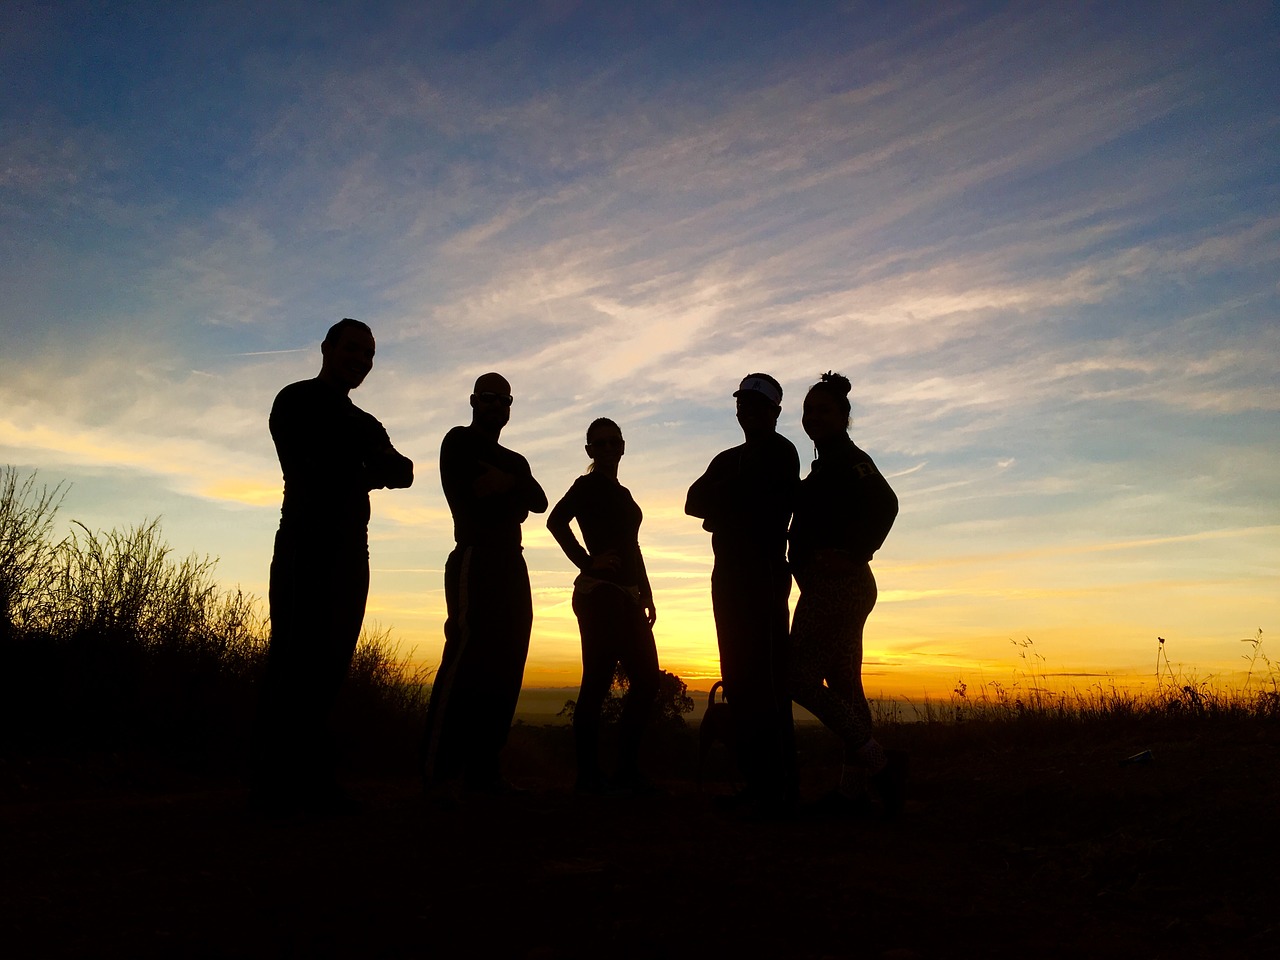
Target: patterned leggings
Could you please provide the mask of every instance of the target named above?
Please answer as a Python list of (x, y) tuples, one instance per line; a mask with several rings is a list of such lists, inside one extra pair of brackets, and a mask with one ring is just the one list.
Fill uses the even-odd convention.
[(877, 588), (870, 566), (862, 563), (850, 575), (835, 575), (815, 570), (803, 579), (791, 629), (789, 668), (793, 699), (844, 740), (846, 763), (854, 762), (855, 755), (872, 737), (872, 719), (861, 681), (864, 625), (877, 600)]

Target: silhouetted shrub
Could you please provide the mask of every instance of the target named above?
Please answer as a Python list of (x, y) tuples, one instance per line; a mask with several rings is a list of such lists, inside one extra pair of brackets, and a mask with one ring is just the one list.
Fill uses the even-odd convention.
[[(686, 683), (676, 675), (665, 671), (659, 671), (659, 680), (655, 703), (656, 719), (660, 722), (684, 725), (683, 715), (692, 711), (695, 705), (693, 699), (688, 696)], [(622, 666), (618, 664), (615, 669), (610, 691), (601, 708), (602, 722), (606, 724), (615, 724), (621, 716), (625, 697), (629, 688), (629, 680)], [(570, 698), (557, 715), (572, 720), (577, 702)]]

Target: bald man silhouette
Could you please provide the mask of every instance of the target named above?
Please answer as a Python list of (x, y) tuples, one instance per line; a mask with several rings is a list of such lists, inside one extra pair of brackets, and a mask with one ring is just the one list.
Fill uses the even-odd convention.
[(471, 424), (452, 428), (444, 438), (440, 453), (441, 482), (453, 517), (456, 546), (447, 559), (445, 570), (446, 617), (444, 654), (433, 684), (423, 745), (424, 780), (429, 791), (451, 804), (462, 792), (507, 793), (513, 789), (502, 776), (500, 762), (521, 687), (532, 625), (531, 590), (521, 542), (521, 525), (530, 513), (544, 513), (549, 503), (524, 457), (497, 442), (509, 419), (513, 400), (508, 381), (495, 372), (479, 376), (469, 399), (472, 412)]

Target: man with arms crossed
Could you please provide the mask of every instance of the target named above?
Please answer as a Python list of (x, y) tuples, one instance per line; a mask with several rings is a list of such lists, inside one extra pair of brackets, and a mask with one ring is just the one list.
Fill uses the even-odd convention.
[(544, 513), (549, 503), (524, 457), (498, 444), (500, 433), (509, 420), (513, 400), (509, 383), (497, 373), (486, 373), (477, 380), (469, 400), (472, 411), (471, 424), (452, 428), (443, 440), (440, 455), (441, 482), (453, 517), (456, 546), (445, 564), (445, 590), (447, 609), (444, 650), (432, 691), (423, 746), (424, 780), (430, 794), (446, 805), (458, 801), (462, 787), (474, 792), (505, 793), (513, 789), (502, 777), (499, 758), (509, 732), (521, 686), (532, 626), (531, 589), (521, 543), (521, 525), (530, 512)]
[(764, 816), (785, 816), (794, 806), (797, 792), (793, 719), (786, 667), (791, 579), (786, 560), (787, 529), (799, 483), (799, 457), (792, 443), (776, 432), (783, 389), (768, 374), (754, 373), (744, 378), (734, 396), (745, 443), (720, 453), (688, 491), (685, 513), (703, 519), (703, 528), (712, 533), (713, 552), (712, 597), (726, 698), (729, 702), (735, 753), (747, 787), (741, 798)]
[(369, 586), (368, 528), (371, 489), (409, 487), (413, 480), (413, 463), (395, 450), (380, 422), (353, 404), (348, 394), (362, 383), (372, 368), (376, 342), (367, 324), (346, 317), (330, 329), (321, 345), (322, 367), (318, 377), (294, 383), (279, 391), (268, 421), (284, 477), (283, 506), (271, 565), (269, 595), (271, 634), (260, 698), (254, 761), (253, 806), (265, 812), (353, 813), (358, 805), (337, 785), (330, 718), (360, 634)]

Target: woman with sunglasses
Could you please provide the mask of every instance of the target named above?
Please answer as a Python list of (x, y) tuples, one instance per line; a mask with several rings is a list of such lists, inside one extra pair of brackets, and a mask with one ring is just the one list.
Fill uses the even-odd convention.
[[(576, 790), (583, 793), (646, 792), (652, 789), (638, 770), (639, 745), (651, 713), (658, 686), (659, 669), (652, 627), (656, 620), (656, 610), (637, 536), (643, 513), (627, 489), (618, 482), (618, 466), (626, 448), (620, 428), (612, 419), (600, 418), (589, 424), (585, 449), (592, 462), (551, 511), (546, 526), (580, 572), (575, 581), (572, 605), (579, 622), (582, 649), (583, 677), (573, 716), (577, 763)], [(629, 681), (618, 730), (618, 774), (611, 783), (600, 767), (598, 742), (602, 707), (619, 664)], [(586, 546), (579, 542), (569, 524), (576, 519)]]

